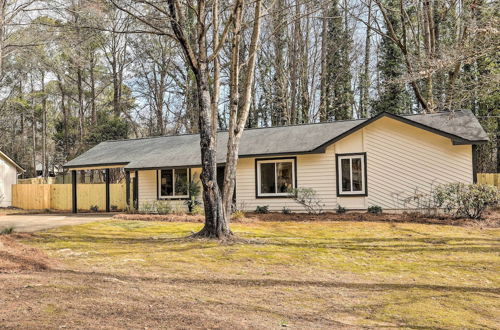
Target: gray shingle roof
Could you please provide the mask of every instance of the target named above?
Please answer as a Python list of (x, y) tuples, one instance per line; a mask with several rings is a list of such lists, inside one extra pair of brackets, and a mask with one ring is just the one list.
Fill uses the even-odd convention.
[[(240, 157), (248, 157), (260, 155), (271, 155), (322, 152), (325, 146), (338, 140), (358, 129), (383, 116), (388, 116), (395, 119), (403, 121), (448, 137), (458, 143), (478, 143), (488, 140), (487, 135), (480, 125), (475, 116), (469, 111), (456, 111), (452, 113), (440, 113), (421, 115), (397, 116), (384, 113), (370, 119), (340, 121), (325, 123), (254, 129), (247, 129), (242, 136), (239, 153)], [(197, 166), (201, 164), (199, 134), (167, 136), (103, 142), (65, 164), (64, 167), (88, 167), (124, 164), (125, 168), (132, 169), (193, 166)], [(227, 139), (227, 132), (218, 132), (218, 143), (217, 158), (219, 163), (225, 163)]]

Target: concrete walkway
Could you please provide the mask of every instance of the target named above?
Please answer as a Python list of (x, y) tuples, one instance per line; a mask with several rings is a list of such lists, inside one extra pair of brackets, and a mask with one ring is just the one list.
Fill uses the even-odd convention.
[(111, 215), (99, 215), (97, 214), (81, 215), (51, 214), (35, 214), (33, 215), (0, 215), (0, 230), (7, 227), (14, 227), (14, 232), (34, 232), (58, 227), (68, 225), (74, 225), (103, 220), (110, 219)]

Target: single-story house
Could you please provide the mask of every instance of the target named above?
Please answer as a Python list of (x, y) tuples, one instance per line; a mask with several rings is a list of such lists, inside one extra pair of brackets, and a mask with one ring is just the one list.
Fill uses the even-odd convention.
[(24, 172), (24, 169), (13, 160), (0, 150), (0, 207), (7, 207), (12, 206), (12, 185), (17, 183), (18, 175)]
[[(290, 188), (313, 188), (326, 211), (333, 211), (339, 206), (354, 210), (364, 210), (373, 205), (381, 206), (385, 210), (400, 210), (418, 208), (436, 185), (451, 182), (471, 183), (475, 181), (475, 145), (487, 142), (489, 138), (471, 111), (455, 111), (438, 113), (400, 116), (388, 113), (381, 113), (369, 119), (353, 120), (279, 127), (248, 129), (244, 132), (241, 142), (236, 177), (235, 203), (237, 208), (247, 211), (266, 205), (273, 211), (281, 211), (284, 207), (298, 212), (304, 209), (287, 194)], [(168, 200), (183, 207), (185, 199), (189, 198), (186, 186), (187, 181), (199, 178), (200, 170), (200, 139), (198, 134), (187, 134), (103, 142), (64, 165), (68, 169), (75, 170), (90, 169), (125, 168), (128, 185), (132, 177), (133, 203), (136, 207), (159, 200)], [(221, 131), (218, 136), (218, 161), (222, 177), (226, 152), (227, 132)], [(76, 186), (76, 174), (72, 179)]]

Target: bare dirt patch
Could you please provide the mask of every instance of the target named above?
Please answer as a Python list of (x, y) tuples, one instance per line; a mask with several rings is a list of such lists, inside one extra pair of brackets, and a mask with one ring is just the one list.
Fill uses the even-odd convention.
[(49, 269), (54, 263), (42, 250), (19, 243), (18, 239), (26, 239), (31, 236), (27, 234), (16, 234), (12, 235), (0, 235), (0, 273), (10, 273), (24, 271), (41, 271)]

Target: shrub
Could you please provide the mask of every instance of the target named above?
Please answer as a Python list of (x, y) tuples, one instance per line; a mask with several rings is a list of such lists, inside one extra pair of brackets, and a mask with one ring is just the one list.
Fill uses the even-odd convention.
[(292, 214), (292, 213), (291, 209), (288, 208), (284, 206), (282, 210), (282, 213), (285, 214)]
[(450, 183), (441, 185), (436, 188), (434, 195), (437, 205), (444, 208), (446, 212), (451, 213), (456, 217), (464, 217), (472, 219), (480, 219), (485, 209), (489, 206), (497, 205), (500, 201), (500, 190), (494, 186), (481, 184)]
[(191, 209), (191, 214), (194, 215), (204, 215), (204, 207), (200, 204), (193, 206), (192, 211)]
[(111, 210), (111, 211), (116, 212), (118, 210), (118, 206), (114, 205), (112, 205), (110, 206)]
[(267, 206), (257, 206), (255, 212), (256, 213), (261, 214), (265, 214), (269, 213), (269, 206), (265, 205)]
[(143, 202), (140, 208), (140, 213), (150, 214), (155, 212), (156, 211), (154, 205), (148, 202)]
[(131, 206), (127, 206), (126, 209), (126, 213), (131, 214), (135, 214), (139, 212), (135, 209), (135, 208)]
[(367, 213), (375, 214), (379, 214), (383, 212), (381, 211), (383, 211), (381, 206), (375, 205), (371, 205), (373, 206), (369, 206), (367, 210), (369, 212)]
[(232, 214), (231, 218), (234, 219), (240, 220), (245, 218), (245, 213), (241, 210), (237, 210)]
[(172, 212), (177, 215), (182, 215), (186, 214), (185, 209), (186, 208), (183, 208), (181, 204), (179, 204), (175, 203)]
[(92, 205), (91, 207), (90, 205), (90, 210), (93, 212), (97, 212), (99, 211), (99, 207), (96, 205)]
[(289, 196), (298, 203), (302, 205), (309, 214), (319, 214), (323, 213), (323, 209), (324, 205), (318, 197), (316, 191), (311, 188), (297, 188), (289, 191)]
[(336, 212), (338, 214), (343, 214), (347, 212), (345, 211), (347, 211), (345, 207), (343, 207), (340, 205), (338, 205)]
[(171, 213), (172, 212), (172, 208), (169, 201), (156, 201), (154, 205), (154, 209), (155, 208), (157, 213), (162, 215)]
[(14, 227), (10, 226), (10, 227), (3, 228), (0, 232), (0, 235), (5, 235), (12, 234), (14, 231)]
[(189, 196), (190, 196), (188, 200), (185, 201), (186, 206), (188, 207), (188, 211), (193, 214), (193, 208), (198, 205), (201, 204), (199, 200), (199, 197), (201, 193), (201, 188), (199, 184), (198, 185), (198, 181), (193, 180), (191, 181), (190, 181), (187, 187), (188, 192)]

